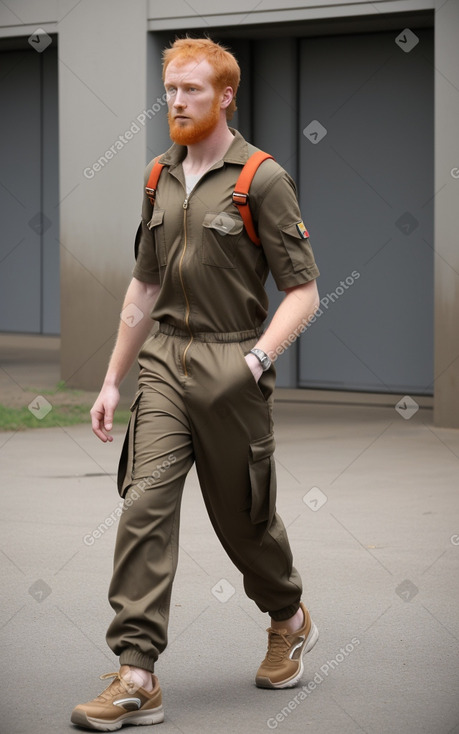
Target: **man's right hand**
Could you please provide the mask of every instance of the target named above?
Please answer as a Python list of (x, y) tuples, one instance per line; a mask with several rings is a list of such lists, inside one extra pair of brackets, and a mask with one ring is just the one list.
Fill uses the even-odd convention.
[(152, 328), (152, 322), (149, 315), (155, 304), (160, 288), (159, 284), (152, 284), (140, 281), (133, 277), (127, 291), (123, 305), (123, 310), (130, 305), (135, 305), (142, 315), (135, 325), (131, 326), (121, 318), (116, 342), (101, 390), (90, 412), (93, 432), (103, 443), (110, 442), (114, 439), (110, 434), (113, 426), (113, 417), (120, 398), (118, 386), (122, 383)]
[(115, 410), (119, 402), (120, 396), (118, 388), (114, 386), (104, 386), (94, 404), (90, 412), (92, 423), (92, 429), (95, 435), (103, 442), (111, 442), (114, 438), (110, 435), (113, 425), (113, 418)]

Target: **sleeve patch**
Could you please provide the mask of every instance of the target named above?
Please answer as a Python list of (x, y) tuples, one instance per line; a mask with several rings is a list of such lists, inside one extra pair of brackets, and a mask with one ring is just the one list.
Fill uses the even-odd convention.
[(300, 236), (304, 239), (305, 239), (309, 238), (309, 234), (302, 220), (300, 222), (296, 223), (296, 227)]

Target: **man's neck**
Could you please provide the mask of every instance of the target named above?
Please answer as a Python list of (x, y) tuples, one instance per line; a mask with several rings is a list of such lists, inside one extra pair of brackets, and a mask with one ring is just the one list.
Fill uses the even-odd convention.
[(215, 163), (222, 158), (235, 138), (227, 126), (226, 122), (217, 126), (207, 138), (199, 143), (193, 144), (187, 146), (187, 153), (182, 163), (184, 171), (186, 175), (195, 175), (202, 174), (206, 171)]

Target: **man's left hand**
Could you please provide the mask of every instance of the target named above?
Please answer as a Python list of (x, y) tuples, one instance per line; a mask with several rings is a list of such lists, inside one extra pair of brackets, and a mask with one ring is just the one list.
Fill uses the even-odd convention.
[(261, 364), (257, 357), (254, 354), (250, 353), (245, 356), (245, 359), (251, 371), (256, 382), (259, 380), (263, 372), (263, 369)]

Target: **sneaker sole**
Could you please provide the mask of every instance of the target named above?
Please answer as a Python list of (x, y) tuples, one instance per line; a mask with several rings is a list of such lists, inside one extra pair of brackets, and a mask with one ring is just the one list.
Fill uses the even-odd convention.
[(153, 725), (164, 721), (164, 710), (162, 705), (154, 709), (132, 713), (127, 713), (116, 720), (111, 722), (87, 716), (85, 712), (77, 710), (72, 713), (71, 718), (71, 722), (76, 725), (89, 729), (101, 731), (115, 731), (119, 729), (124, 725)]
[(308, 636), (305, 641), (303, 649), (300, 658), (300, 666), (298, 672), (288, 679), (275, 683), (272, 682), (269, 678), (256, 676), (256, 685), (262, 688), (281, 689), (295, 687), (302, 676), (304, 671), (303, 655), (312, 650), (319, 638), (319, 634), (318, 629), (313, 621), (311, 619), (311, 628)]

